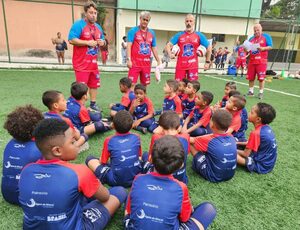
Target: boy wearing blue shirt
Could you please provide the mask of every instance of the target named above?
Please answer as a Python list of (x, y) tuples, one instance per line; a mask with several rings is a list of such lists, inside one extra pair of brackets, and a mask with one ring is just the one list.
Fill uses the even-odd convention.
[(125, 214), (125, 229), (142, 229), (146, 230), (161, 229), (167, 230), (182, 229), (206, 229), (216, 216), (216, 208), (211, 204), (206, 202), (198, 205), (194, 210), (189, 197), (187, 185), (175, 179), (172, 174), (181, 167), (184, 162), (184, 151), (179, 139), (173, 136), (167, 135), (156, 141), (153, 147), (152, 159), (154, 166), (154, 172), (147, 174), (136, 176), (130, 192), (128, 196)]
[(193, 110), (194, 110), (195, 106), (196, 94), (200, 89), (200, 85), (199, 81), (195, 80), (188, 83), (186, 88), (185, 90), (185, 94), (182, 98), (181, 100), (182, 100), (183, 119), (186, 119)]
[(39, 121), (43, 119), (43, 115), (39, 110), (35, 108), (30, 105), (25, 105), (27, 106), (17, 108), (9, 114), (8, 113), (7, 119), (4, 124), (4, 127), (13, 138), (8, 142), (4, 150), (3, 157), (3, 166), (1, 190), (4, 199), (11, 204), (15, 204), (19, 205), (18, 194), (19, 196), (19, 180), (22, 169), (28, 164), (36, 161), (42, 158), (42, 156), (40, 152), (36, 146), (33, 135), (33, 131)]
[(268, 173), (272, 171), (275, 165), (277, 157), (277, 145), (274, 133), (269, 125), (276, 117), (276, 112), (274, 108), (270, 105), (265, 103), (258, 103), (252, 107), (249, 116), (249, 122), (253, 123), (255, 129), (251, 132), (249, 137), (248, 142), (244, 151), (240, 150), (238, 152), (238, 164), (244, 166), (251, 172), (255, 172), (260, 174), (264, 174)]
[[(43, 155), (43, 159), (26, 166), (21, 173), (19, 187), (20, 191), (19, 200), (24, 213), (23, 222), (23, 229), (96, 229), (104, 229), (111, 217), (126, 198), (126, 192), (124, 188), (120, 187), (115, 187), (108, 190), (102, 185), (91, 171), (84, 165), (72, 164), (66, 161), (75, 160), (79, 149), (75, 142), (74, 132), (64, 121), (56, 119), (45, 119), (39, 123), (35, 130), (36, 144)], [(89, 203), (85, 203), (86, 198), (96, 198)]]
[(124, 110), (118, 112), (115, 116), (113, 120), (113, 126), (116, 130), (116, 134), (105, 139), (102, 152), (101, 158), (100, 160), (92, 156), (89, 156), (86, 161), (87, 166), (92, 170), (102, 183), (105, 183), (111, 186), (115, 186), (120, 185), (126, 187), (130, 187), (135, 176), (141, 172), (142, 168), (139, 157), (140, 157), (142, 152), (141, 147), (140, 137), (135, 134), (129, 133), (133, 123), (133, 120), (129, 112)]
[(191, 152), (194, 157), (192, 166), (193, 170), (205, 179), (212, 182), (218, 182), (230, 180), (234, 175), (236, 167), (237, 161), (237, 151), (236, 142), (233, 136), (226, 133), (226, 132), (232, 121), (232, 115), (227, 111), (223, 109), (218, 109), (213, 114), (210, 126), (213, 132), (214, 133), (194, 138), (191, 138), (191, 143), (194, 143), (191, 146)]

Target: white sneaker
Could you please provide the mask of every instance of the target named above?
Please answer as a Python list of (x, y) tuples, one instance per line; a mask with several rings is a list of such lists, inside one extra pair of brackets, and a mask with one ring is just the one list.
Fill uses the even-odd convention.
[(80, 146), (79, 153), (83, 152), (89, 149), (89, 144), (90, 143), (86, 142), (84, 144)]

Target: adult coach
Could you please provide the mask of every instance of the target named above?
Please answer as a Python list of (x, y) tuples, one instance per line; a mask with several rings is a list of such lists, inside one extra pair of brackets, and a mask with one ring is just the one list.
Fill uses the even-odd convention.
[(146, 11), (142, 11), (140, 14), (140, 25), (132, 28), (129, 30), (127, 38), (127, 66), (129, 69), (128, 78), (132, 80), (133, 85), (137, 83), (138, 78), (140, 75), (140, 80), (141, 84), (146, 85), (150, 84), (151, 62), (151, 50), (157, 62), (157, 65), (160, 65), (160, 61), (157, 50), (156, 45), (156, 39), (155, 32), (151, 29), (147, 27), (149, 23), (151, 18), (150, 12)]
[(100, 25), (96, 23), (97, 17), (97, 7), (94, 2), (88, 1), (84, 6), (85, 18), (80, 20), (76, 21), (71, 28), (68, 39), (70, 43), (74, 46), (73, 52), (73, 56), (72, 60), (76, 78), (76, 81), (85, 83), (89, 87), (90, 101), (90, 108), (96, 110), (100, 110), (96, 103), (97, 90), (100, 86), (100, 77), (97, 63), (97, 59), (99, 51), (99, 47), (105, 45), (105, 40), (103, 31)]
[(206, 37), (201, 32), (194, 31), (195, 19), (192, 14), (187, 14), (185, 20), (185, 25), (186, 27), (185, 31), (179, 32), (173, 36), (166, 46), (166, 50), (171, 58), (175, 58), (175, 55), (171, 53), (171, 49), (173, 45), (177, 44), (179, 46), (180, 50), (177, 61), (175, 75), (175, 79), (180, 82), (182, 79), (187, 78), (191, 81), (194, 80), (198, 80), (198, 57), (197, 50), (200, 45), (204, 46), (207, 50), (205, 57), (206, 57), (206, 61), (204, 66), (204, 70), (209, 69), (210, 63), (211, 51), (211, 47)]
[(266, 73), (267, 65), (268, 51), (272, 49), (272, 39), (270, 35), (265, 33), (262, 33), (262, 26), (259, 24), (255, 24), (254, 27), (254, 36), (253, 36), (248, 40), (253, 44), (254, 44), (258, 47), (256, 51), (250, 51), (250, 57), (248, 67), (247, 79), (249, 80), (249, 90), (247, 95), (250, 96), (254, 96), (254, 85), (255, 77), (257, 74), (257, 78), (259, 82), (259, 91), (258, 98), (261, 99), (263, 98), (264, 85), (264, 81)]

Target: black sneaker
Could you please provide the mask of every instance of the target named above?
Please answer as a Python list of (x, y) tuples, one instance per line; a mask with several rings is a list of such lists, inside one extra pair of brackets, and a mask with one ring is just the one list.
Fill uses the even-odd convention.
[(92, 107), (90, 104), (90, 108), (93, 110), (95, 110), (101, 112), (101, 111), (98, 105), (96, 104), (95, 103)]
[(263, 99), (263, 93), (259, 93), (258, 95), (258, 99), (261, 100)]
[(254, 93), (253, 93), (249, 91), (248, 92), (248, 93), (243, 96), (250, 96), (250, 97), (254, 96)]

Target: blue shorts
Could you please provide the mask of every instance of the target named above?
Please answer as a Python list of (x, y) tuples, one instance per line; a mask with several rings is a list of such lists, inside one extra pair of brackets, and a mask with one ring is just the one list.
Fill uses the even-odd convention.
[(208, 180), (209, 180), (207, 169), (207, 160), (205, 154), (201, 153), (203, 152), (198, 152), (193, 158), (192, 164), (192, 168), (195, 172), (199, 174), (204, 178)]
[(259, 172), (258, 168), (257, 170), (257, 164), (256, 166), (255, 162), (252, 157), (248, 157), (244, 159), (246, 160), (246, 166), (249, 171), (252, 172)]
[(93, 229), (101, 230), (105, 228), (109, 221), (110, 221), (111, 217), (107, 209), (98, 200), (94, 200), (83, 207), (82, 213), (82, 224), (83, 229), (90, 230), (95, 230)]

